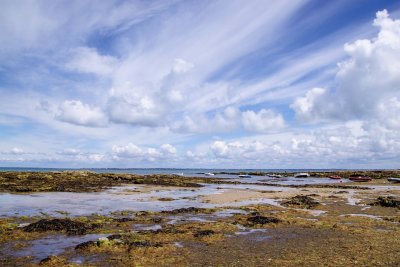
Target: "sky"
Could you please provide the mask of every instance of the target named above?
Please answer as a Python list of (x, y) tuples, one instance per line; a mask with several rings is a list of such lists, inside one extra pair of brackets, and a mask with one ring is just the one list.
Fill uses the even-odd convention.
[(238, 168), (400, 168), (400, 2), (395, 0), (355, 0), (351, 1), (285, 0), (123, 1), (66, 1), (2, 0), (0, 11), (0, 166), (29, 167), (105, 167)]

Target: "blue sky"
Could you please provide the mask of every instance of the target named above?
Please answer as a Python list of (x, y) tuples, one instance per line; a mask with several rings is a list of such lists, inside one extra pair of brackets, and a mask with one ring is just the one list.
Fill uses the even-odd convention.
[(185, 167), (236, 168), (399, 168), (400, 156), (400, 45), (400, 2), (392, 0), (316, 1), (301, 0), (259, 1), (3, 1), (0, 13), (0, 166), (75, 167)]

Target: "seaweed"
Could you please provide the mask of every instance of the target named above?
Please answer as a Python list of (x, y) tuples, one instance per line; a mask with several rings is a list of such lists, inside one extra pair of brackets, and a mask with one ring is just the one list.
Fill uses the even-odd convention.
[(199, 237), (208, 236), (216, 233), (212, 230), (199, 230), (197, 231), (192, 235), (197, 238)]
[(376, 201), (370, 204), (371, 205), (378, 205), (384, 207), (388, 207), (399, 208), (400, 210), (400, 200), (397, 199), (392, 196), (383, 197), (381, 196), (379, 197), (378, 197)]
[(319, 205), (319, 202), (309, 196), (303, 195), (296, 195), (298, 196), (293, 197), (289, 200), (282, 203), (283, 205), (288, 206), (298, 206), (302, 208), (308, 209), (313, 208), (318, 205)]
[(25, 232), (35, 232), (58, 231), (66, 231), (67, 234), (72, 235), (82, 235), (86, 234), (88, 230), (92, 230), (99, 227), (99, 225), (93, 224), (88, 224), (81, 222), (73, 221), (69, 219), (53, 219), (51, 220), (43, 219), (39, 221), (28, 225), (23, 228)]
[(271, 223), (278, 223), (283, 222), (282, 220), (275, 217), (267, 217), (258, 215), (247, 218), (247, 222), (248, 222), (252, 224), (262, 224), (260, 225)]

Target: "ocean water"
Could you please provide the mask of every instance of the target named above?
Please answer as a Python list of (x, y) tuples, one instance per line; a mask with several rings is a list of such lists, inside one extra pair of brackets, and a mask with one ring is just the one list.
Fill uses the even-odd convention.
[(194, 169), (184, 168), (78, 168), (45, 168), (13, 167), (0, 167), (0, 171), (16, 171), (39, 172), (64, 171), (75, 170), (85, 170), (92, 171), (98, 173), (125, 173), (146, 175), (149, 174), (181, 174), (187, 176), (192, 176), (198, 174), (209, 173), (230, 172), (234, 173), (241, 172), (247, 173), (252, 172), (299, 172), (316, 171), (323, 172), (336, 171), (340, 169), (208, 169), (204, 169), (198, 168)]

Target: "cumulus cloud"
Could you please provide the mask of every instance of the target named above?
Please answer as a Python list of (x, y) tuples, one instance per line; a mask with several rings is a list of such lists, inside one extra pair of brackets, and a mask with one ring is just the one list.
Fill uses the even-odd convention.
[(125, 83), (124, 85), (112, 88), (109, 93), (107, 108), (108, 115), (111, 121), (117, 123), (125, 123), (134, 125), (149, 126), (158, 126), (162, 123), (162, 119), (165, 115), (164, 110), (164, 104), (158, 100), (156, 96), (147, 88), (138, 86), (133, 86), (129, 83)]
[(169, 144), (165, 144), (161, 145), (159, 149), (152, 147), (143, 148), (136, 145), (132, 143), (128, 143), (127, 145), (123, 146), (114, 145), (112, 148), (112, 153), (115, 160), (119, 160), (123, 159), (125, 160), (130, 159), (134, 159), (138, 161), (148, 161), (152, 162), (157, 161), (174, 160), (176, 156), (176, 152), (177, 152), (176, 148)]
[(184, 115), (181, 121), (180, 119), (170, 123), (171, 130), (178, 132), (201, 133), (220, 132), (224, 132), (231, 131), (237, 129), (240, 125), (240, 110), (234, 107), (228, 107), (223, 110), (218, 112), (211, 116), (208, 116), (204, 114), (198, 114)]
[(380, 103), (377, 108), (377, 117), (375, 121), (376, 122), (384, 126), (386, 129), (391, 130), (399, 131), (400, 133), (400, 98), (396, 97), (393, 97), (389, 99)]
[(278, 114), (271, 110), (263, 109), (258, 112), (250, 111), (246, 111), (242, 113), (242, 120), (243, 126), (246, 130), (250, 131), (263, 133), (272, 132), (279, 130), (285, 127), (285, 123), (283, 118), (281, 114)]
[(171, 127), (174, 131), (181, 132), (199, 133), (222, 132), (228, 132), (243, 128), (247, 131), (251, 132), (266, 133), (278, 131), (285, 127), (285, 122), (282, 115), (269, 109), (262, 109), (258, 112), (250, 110), (242, 111), (234, 107), (227, 107), (221, 111), (217, 112), (212, 116), (207, 116), (202, 114), (188, 115), (184, 116), (183, 120), (172, 123)]
[(210, 146), (211, 150), (215, 156), (222, 158), (231, 158), (239, 154), (243, 154), (240, 152), (242, 152), (244, 147), (243, 147), (242, 143), (238, 142), (231, 142), (227, 143), (224, 141), (216, 141)]
[[(174, 63), (167, 73), (158, 78), (154, 77), (152, 81), (143, 80), (141, 77), (134, 81), (130, 78), (125, 78), (126, 73), (117, 75), (124, 77), (124, 82), (115, 85), (109, 90), (107, 98), (107, 106), (106, 110), (111, 122), (151, 127), (163, 126), (168, 116), (172, 116), (176, 111), (182, 108), (181, 105), (185, 97), (184, 93), (185, 89), (185, 75), (192, 69), (194, 65), (182, 59), (175, 59)], [(126, 71), (130, 65), (126, 62), (121, 69)]]
[(61, 121), (77, 125), (83, 126), (98, 127), (104, 127), (107, 123), (107, 119), (103, 112), (98, 108), (92, 107), (77, 100), (66, 100), (58, 107), (58, 111), (55, 118)]
[(67, 68), (74, 71), (86, 73), (90, 73), (100, 75), (104, 75), (111, 74), (116, 67), (118, 63), (117, 59), (111, 56), (105, 55), (100, 55), (95, 48), (84, 47), (80, 47), (72, 50), (72, 58), (66, 65)]
[(79, 154), (75, 157), (77, 161), (86, 162), (104, 162), (106, 159), (107, 158), (106, 155), (98, 153), (81, 153), (83, 154)]
[(400, 95), (400, 20), (391, 19), (387, 11), (385, 10), (377, 12), (373, 25), (379, 28), (379, 33), (377, 37), (371, 40), (365, 39), (356, 41), (344, 46), (344, 50), (349, 58), (338, 65), (337, 82), (337, 87), (334, 91), (320, 88), (315, 88), (310, 91), (303, 97), (297, 98), (291, 106), (295, 111), (298, 119), (307, 122), (315, 122), (327, 120), (337, 120), (368, 119), (375, 116), (379, 111), (379, 106), (389, 98)]
[(366, 125), (363, 121), (353, 121), (347, 123), (328, 126), (310, 131), (305, 130), (287, 135), (278, 134), (272, 137), (251, 139), (247, 138), (239, 139), (213, 141), (206, 146), (207, 153), (202, 152), (196, 153), (191, 151), (187, 156), (191, 158), (200, 158), (206, 164), (228, 164), (233, 167), (265, 166), (262, 168), (293, 168), (340, 167), (354, 167), (369, 168), (382, 165), (379, 159), (387, 160), (388, 167), (396, 165), (392, 161), (400, 157), (400, 135), (394, 131), (390, 131), (375, 123)]
[(177, 151), (176, 148), (169, 144), (163, 144), (161, 147), (161, 152), (165, 155), (175, 155)]
[(129, 143), (125, 146), (120, 146), (114, 145), (112, 148), (112, 150), (113, 154), (119, 157), (128, 158), (132, 158), (139, 157), (143, 155), (143, 150), (135, 144)]

